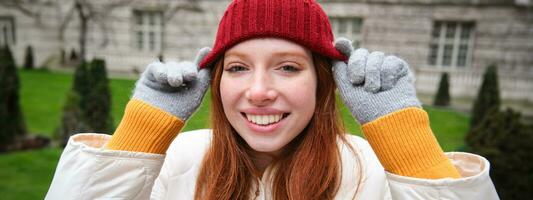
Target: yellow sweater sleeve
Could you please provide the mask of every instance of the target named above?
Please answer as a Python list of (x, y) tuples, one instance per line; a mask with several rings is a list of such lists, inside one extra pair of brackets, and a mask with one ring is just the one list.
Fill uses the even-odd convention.
[(438, 143), (430, 127), (428, 115), (423, 109), (413, 107), (400, 110), (379, 118), (362, 126), (364, 134), (375, 152), (381, 163), (387, 171), (399, 175), (419, 178), (434, 179), (444, 178), (448, 177), (453, 178), (460, 178), (461, 176), (457, 170), (446, 156)]
[(184, 124), (182, 120), (164, 111), (150, 105), (140, 100), (132, 99), (128, 103), (125, 109), (124, 117), (110, 140), (106, 145), (106, 148), (116, 150), (133, 151), (160, 154), (164, 154), (174, 139), (182, 128)]

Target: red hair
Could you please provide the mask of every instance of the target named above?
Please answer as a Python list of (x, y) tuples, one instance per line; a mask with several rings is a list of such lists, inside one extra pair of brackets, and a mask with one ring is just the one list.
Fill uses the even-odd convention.
[[(338, 143), (338, 138), (347, 144), (342, 123), (336, 103), (335, 86), (330, 64), (328, 59), (319, 55), (312, 55), (317, 77), (316, 105), (314, 115), (305, 129), (285, 147), (279, 157), (276, 157), (272, 164), (273, 170), (270, 179), (274, 200), (286, 200), (333, 199), (339, 188), (341, 177), (341, 158)], [(195, 200), (220, 200), (249, 199), (258, 191), (252, 191), (253, 187), (259, 185), (260, 175), (251, 158), (252, 150), (248, 145), (232, 127), (224, 113), (220, 91), (220, 82), (223, 70), (223, 58), (214, 65), (211, 86), (212, 103), (211, 110), (212, 142), (203, 161), (196, 184)]]

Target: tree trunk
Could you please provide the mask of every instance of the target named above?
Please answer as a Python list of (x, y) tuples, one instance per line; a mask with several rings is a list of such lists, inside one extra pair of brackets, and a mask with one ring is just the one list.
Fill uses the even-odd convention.
[(79, 56), (82, 63), (85, 62), (86, 57), (86, 41), (88, 26), (88, 17), (86, 13), (84, 13), (83, 5), (78, 1), (76, 1), (75, 6), (79, 16), (80, 24), (80, 34), (79, 38), (80, 54)]

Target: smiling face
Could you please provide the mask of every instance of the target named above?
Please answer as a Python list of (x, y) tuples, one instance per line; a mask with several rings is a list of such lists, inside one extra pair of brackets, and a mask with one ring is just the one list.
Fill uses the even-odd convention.
[(313, 116), (316, 100), (317, 78), (311, 52), (302, 46), (287, 40), (273, 38), (250, 39), (237, 45), (226, 51), (224, 57), (223, 70), (220, 82), (220, 93), (225, 115), (232, 126), (254, 151), (275, 154), (302, 132)]

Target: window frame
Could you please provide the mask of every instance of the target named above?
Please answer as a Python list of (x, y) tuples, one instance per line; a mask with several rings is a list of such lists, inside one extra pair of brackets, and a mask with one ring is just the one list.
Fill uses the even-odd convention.
[(164, 20), (163, 11), (159, 10), (141, 10), (137, 9), (133, 10), (132, 27), (132, 34), (133, 38), (132, 43), (133, 47), (138, 51), (147, 52), (159, 52), (163, 51), (164, 37), (164, 27), (165, 25)]
[[(330, 16), (329, 19), (331, 24), (331, 28), (333, 33), (335, 36), (335, 38), (341, 37), (345, 37), (351, 40), (355, 48), (361, 47), (362, 41), (363, 32), (364, 24), (364, 19), (363, 17), (355, 16)], [(339, 24), (344, 22), (341, 21), (345, 21), (344, 23), (348, 22), (346, 28), (345, 26), (346, 30), (344, 33), (340, 33), (339, 30), (341, 26)], [(354, 25), (357, 20), (359, 24), (359, 31), (357, 32), (354, 31)]]
[[(4, 41), (5, 38), (6, 40), (6, 44), (0, 43), (1, 46), (3, 46), (7, 44), (9, 46), (16, 45), (17, 41), (16, 34), (16, 27), (15, 18), (12, 16), (0, 16), (0, 24), (5, 24), (9, 26), (0, 25), (0, 38), (1, 36), (0, 41)], [(7, 31), (11, 36), (9, 39), (8, 36), (4, 35), (4, 28), (6, 28), (6, 27), (10, 27), (10, 29), (8, 28)]]
[[(441, 69), (464, 69), (472, 66), (474, 43), (475, 39), (476, 25), (475, 21), (463, 21), (441, 20), (434, 20), (432, 26), (429, 47), (429, 51), (427, 59), (427, 65), (434, 68)], [(463, 46), (466, 45), (465, 59), (463, 65), (459, 65), (461, 46)], [(445, 64), (445, 47), (451, 44), (451, 48), (449, 64)], [(463, 40), (463, 29), (466, 27), (470, 28), (468, 34), (466, 41)], [(455, 30), (453, 32), (453, 38), (447, 38), (448, 30), (452, 25)], [(436, 53), (434, 54), (434, 47), (436, 45)], [(438, 32), (438, 36), (434, 36), (436, 32)], [(435, 60), (433, 60), (433, 56), (436, 56)], [(438, 31), (434, 30), (438, 27)]]

